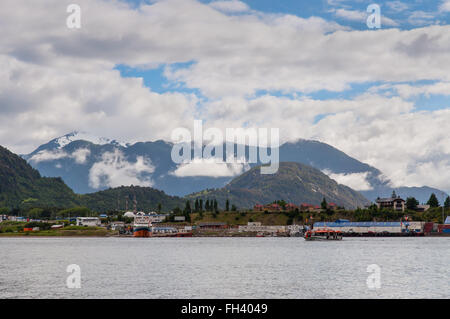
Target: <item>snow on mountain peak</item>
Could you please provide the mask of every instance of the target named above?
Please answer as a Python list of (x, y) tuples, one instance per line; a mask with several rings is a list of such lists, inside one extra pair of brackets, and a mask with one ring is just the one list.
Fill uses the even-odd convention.
[(104, 137), (99, 137), (86, 132), (79, 131), (75, 131), (57, 138), (53, 141), (58, 145), (58, 148), (62, 148), (74, 141), (81, 140), (90, 142), (94, 144), (100, 145), (113, 144), (122, 146), (126, 148), (128, 144), (116, 140), (112, 140)]

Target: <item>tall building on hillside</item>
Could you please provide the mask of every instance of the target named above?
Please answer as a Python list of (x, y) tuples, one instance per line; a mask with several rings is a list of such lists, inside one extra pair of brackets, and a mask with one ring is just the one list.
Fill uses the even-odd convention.
[(377, 197), (376, 204), (378, 208), (384, 208), (391, 209), (404, 212), (405, 210), (405, 200), (401, 198), (402, 197), (396, 195), (395, 190), (390, 198), (381, 198)]

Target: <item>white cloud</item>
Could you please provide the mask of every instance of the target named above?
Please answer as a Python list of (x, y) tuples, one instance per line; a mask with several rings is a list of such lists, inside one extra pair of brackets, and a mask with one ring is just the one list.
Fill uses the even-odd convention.
[(391, 86), (387, 86), (386, 88), (390, 87), (395, 89), (398, 94), (403, 98), (407, 99), (408, 98), (422, 94), (428, 97), (432, 95), (437, 95), (450, 96), (450, 82), (438, 82), (433, 84), (427, 85), (417, 85), (415, 86), (407, 84), (400, 84)]
[(246, 171), (250, 169), (250, 167), (248, 164), (237, 161), (234, 163), (217, 162), (214, 158), (209, 158), (203, 159), (195, 158), (191, 161), (180, 165), (171, 174), (178, 177), (192, 177), (197, 176), (220, 177), (231, 177), (239, 175)]
[(69, 157), (69, 154), (61, 150), (51, 151), (44, 150), (37, 153), (30, 158), (30, 161), (37, 163), (56, 160)]
[(33, 155), (30, 159), (31, 162), (37, 163), (56, 160), (60, 159), (69, 158), (74, 159), (77, 164), (82, 164), (86, 163), (87, 158), (90, 154), (90, 149), (81, 148), (76, 150), (71, 154), (67, 153), (66, 151), (60, 150), (44, 150), (37, 153)]
[(408, 18), (408, 22), (413, 25), (418, 26), (428, 25), (434, 23), (435, 18), (435, 14), (430, 12), (426, 12), (420, 10), (412, 12)]
[[(0, 141), (8, 141), (6, 145), (13, 144), (16, 152), (25, 153), (32, 151), (37, 145), (75, 130), (88, 131), (97, 136), (107, 136), (113, 139), (132, 141), (166, 138), (170, 135), (172, 129), (193, 120), (198, 99), (193, 94), (172, 93), (158, 94), (143, 87), (141, 78), (121, 78), (118, 71), (92, 68), (92, 72), (78, 72), (70, 69), (66, 70), (26, 63), (4, 55), (0, 55), (0, 66), (4, 72), (0, 73), (0, 114), (5, 115), (0, 117)], [(17, 134), (12, 130), (5, 129), (11, 122), (21, 128), (21, 134)]]
[(365, 12), (354, 10), (341, 9), (343, 8), (336, 10), (335, 15), (338, 17), (353, 21), (364, 21), (367, 19), (367, 15)]
[(127, 160), (122, 152), (116, 149), (114, 152), (107, 152), (102, 155), (102, 160), (94, 164), (91, 168), (89, 174), (89, 182), (90, 186), (96, 189), (103, 187), (118, 187), (124, 185), (144, 186), (149, 187), (153, 185), (151, 178), (147, 175), (154, 172), (154, 167), (149, 160), (141, 156), (136, 158), (136, 162), (132, 163)]
[(72, 153), (72, 158), (74, 158), (76, 163), (81, 164), (82, 164), (86, 163), (87, 159), (87, 158), (90, 154), (91, 153), (89, 149), (85, 149), (79, 148), (81, 149), (78, 149)]
[(388, 7), (390, 9), (395, 12), (401, 12), (406, 10), (410, 7), (409, 6), (407, 3), (399, 1), (390, 1), (386, 2), (386, 4)]
[(450, 12), (450, 0), (443, 0), (439, 8), (440, 11), (443, 12)]
[(235, 13), (248, 11), (250, 9), (246, 3), (236, 0), (231, 0), (229, 1), (215, 1), (210, 3), (210, 6), (221, 11), (229, 13)]
[(357, 191), (365, 191), (373, 189), (370, 184), (367, 180), (368, 172), (355, 173), (347, 174), (339, 174), (333, 173), (328, 170), (324, 170), (323, 172), (338, 183), (349, 187)]

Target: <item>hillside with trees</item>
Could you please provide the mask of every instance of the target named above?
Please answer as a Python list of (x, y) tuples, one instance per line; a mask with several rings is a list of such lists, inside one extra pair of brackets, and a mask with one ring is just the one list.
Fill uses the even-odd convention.
[(250, 208), (257, 204), (271, 203), (271, 202), (282, 199), (295, 204), (307, 203), (316, 205), (320, 205), (325, 197), (328, 202), (333, 202), (343, 207), (351, 208), (363, 207), (370, 202), (359, 193), (346, 186), (339, 184), (320, 171), (310, 166), (298, 163), (290, 162), (282, 162), (277, 173), (265, 175), (260, 173), (260, 167), (255, 167), (234, 179), (223, 188), (219, 189), (207, 190), (187, 196), (192, 200), (201, 199), (205, 202), (208, 199), (216, 199), (221, 207), (225, 207), (227, 200), (239, 208)]
[(4, 148), (0, 146), (0, 207), (37, 206), (73, 206), (77, 204), (78, 198), (76, 194), (59, 178), (51, 178), (41, 177), (40, 173), (34, 169), (23, 159)]

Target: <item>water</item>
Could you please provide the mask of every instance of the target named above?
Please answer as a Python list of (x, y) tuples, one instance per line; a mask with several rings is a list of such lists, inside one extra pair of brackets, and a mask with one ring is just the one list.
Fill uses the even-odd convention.
[[(119, 238), (0, 238), (0, 298), (450, 298), (450, 238), (346, 238), (339, 242), (307, 242), (300, 238), (155, 238), (148, 239)], [(66, 288), (66, 268), (70, 263), (81, 266), (81, 289)], [(381, 289), (369, 289), (366, 282), (368, 276), (367, 267), (372, 263), (381, 267)]]

